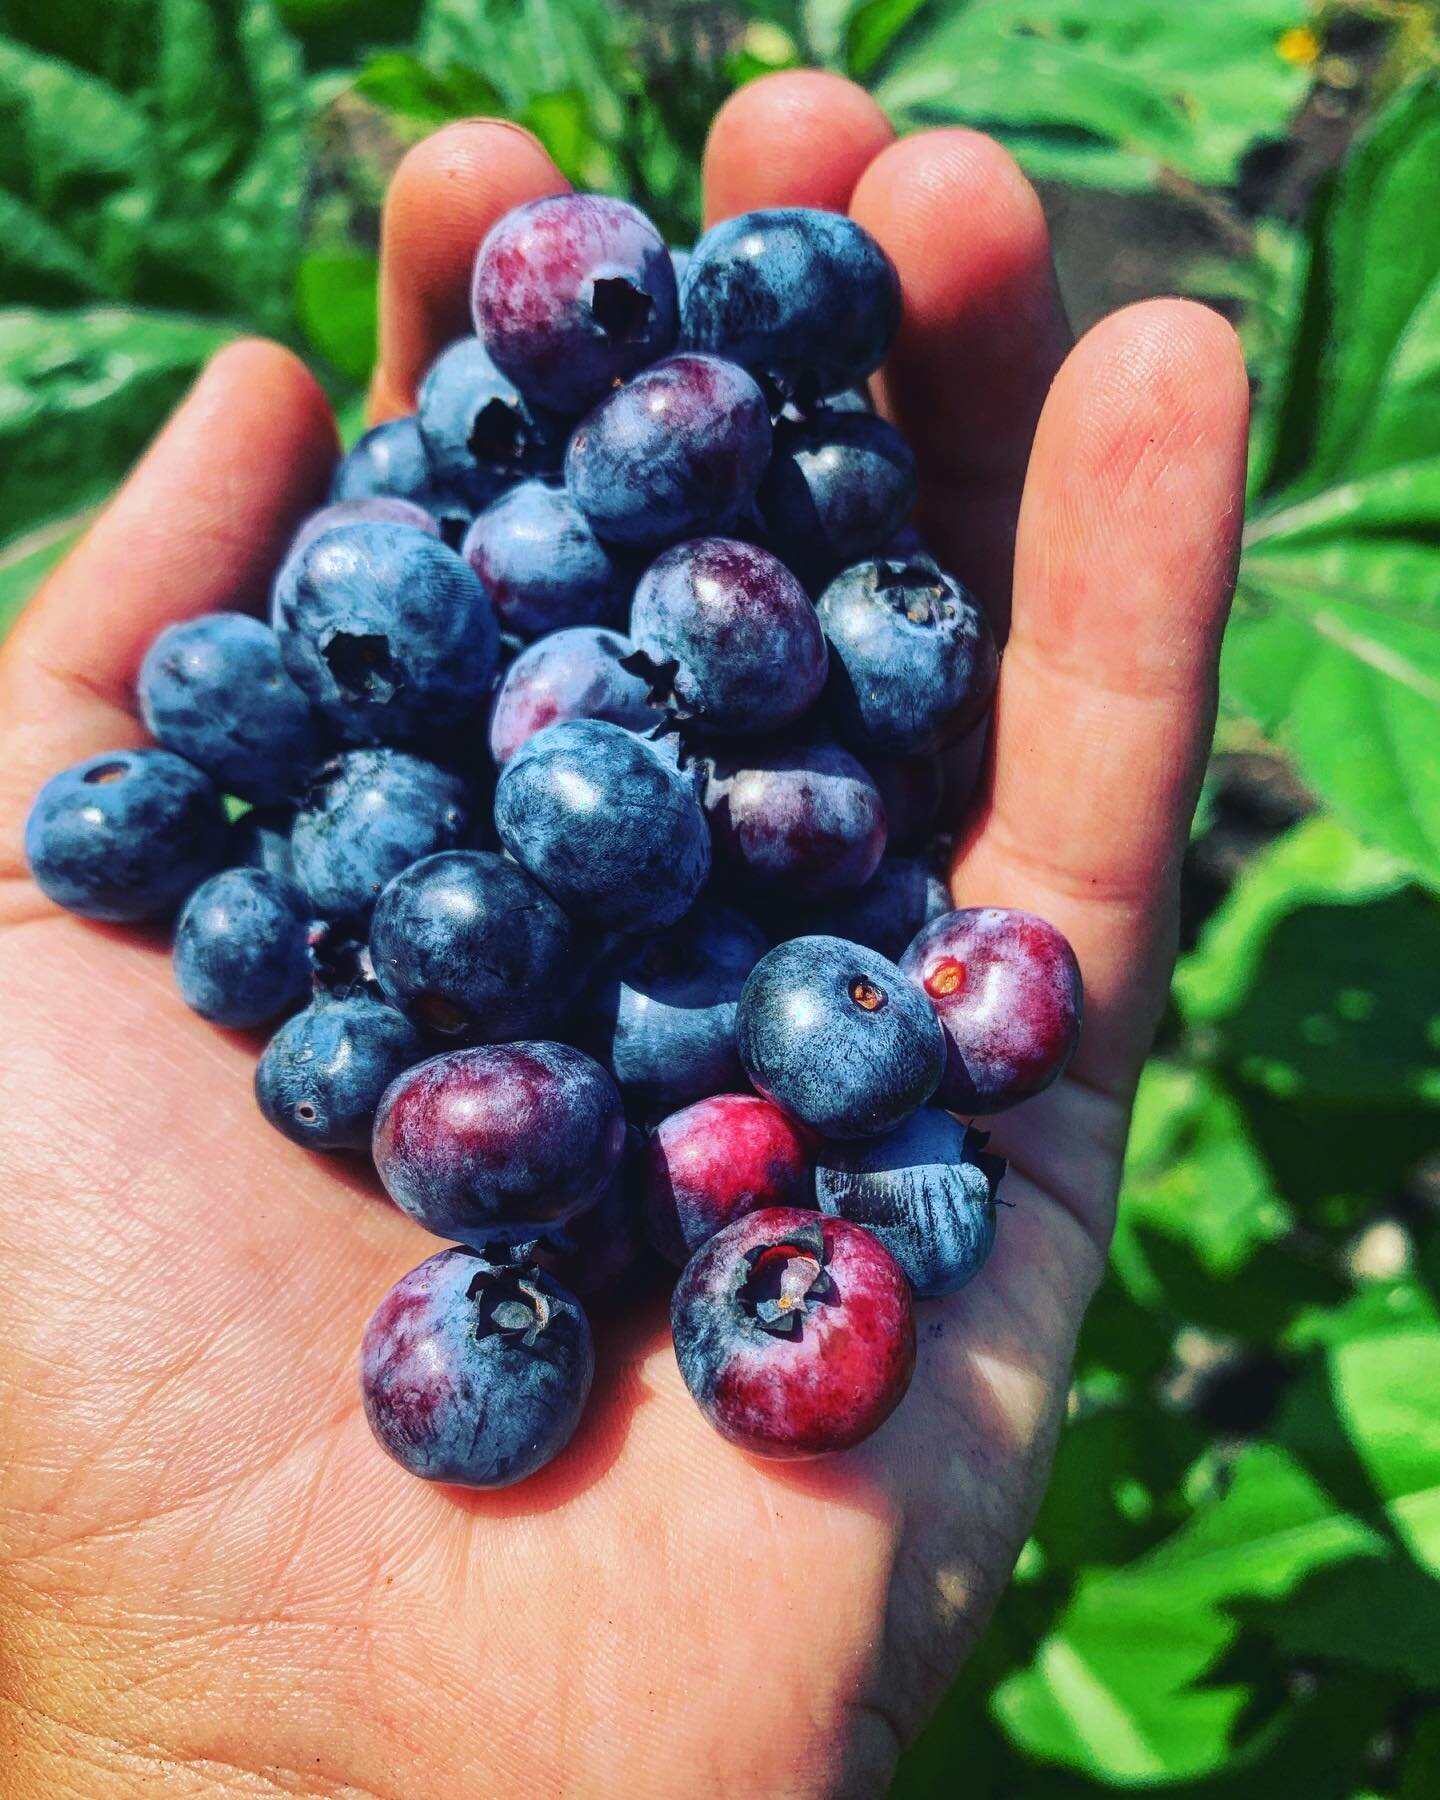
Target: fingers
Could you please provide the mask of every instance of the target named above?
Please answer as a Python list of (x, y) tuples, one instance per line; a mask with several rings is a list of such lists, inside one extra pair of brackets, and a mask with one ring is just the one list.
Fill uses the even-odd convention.
[(1068, 331), (1053, 274), (1047, 228), (1037, 195), (1010, 156), (991, 140), (973, 131), (945, 129), (917, 134), (882, 151), (867, 168), (853, 194), (851, 213), (883, 244), (899, 271), (905, 300), (902, 327), (878, 388), (879, 400), (915, 449), (921, 473), (920, 525), (944, 562), (979, 593), (1003, 635), (1006, 625), (1015, 524), (1026, 463), (1044, 399), (1068, 346)]
[(703, 162), (705, 224), (759, 207), (801, 206), (846, 212), (857, 181), (874, 157), (894, 140), (894, 131), (880, 107), (857, 85), (837, 75), (813, 71), (788, 71), (760, 78), (737, 91), (720, 110), (711, 127)]
[(1247, 375), (1234, 333), (1217, 314), (1187, 301), (1155, 301), (1128, 308), (1097, 325), (1067, 359), (1044, 409), (1031, 460), (1017, 540), (1014, 615), (994, 718), (993, 788), (955, 870), (963, 904), (1004, 904), (1039, 911), (1067, 933), (1079, 956), (1086, 988), (1086, 1023), (1074, 1071), (1089, 1083), (1124, 1098), (1138, 1071), (1165, 996), (1174, 948), (1180, 862), (1213, 725), (1218, 648), (1230, 600), (1242, 513), (1248, 403)]
[(471, 120), (448, 125), (410, 150), (395, 173), (384, 206), (381, 249), (379, 359), (371, 395), (371, 415), (378, 420), (413, 411), (418, 383), (430, 361), (448, 343), (472, 330), (469, 303), (470, 278), (477, 248), (492, 224), (505, 212), (526, 201), (567, 189), (568, 185), (538, 141), (521, 127), (497, 120)]
[(143, 736), (132, 712), (132, 689), (141, 659), (158, 630), (174, 619), (221, 608), (252, 608), (261, 603), (296, 521), (322, 498), (338, 449), (326, 396), (294, 355), (274, 344), (242, 340), (218, 353), (95, 526), (48, 580), (22, 615), (0, 655), (0, 720), (5, 721), (0, 777), (0, 853), (9, 863), (24, 812), (41, 780), (84, 755), (138, 741)]

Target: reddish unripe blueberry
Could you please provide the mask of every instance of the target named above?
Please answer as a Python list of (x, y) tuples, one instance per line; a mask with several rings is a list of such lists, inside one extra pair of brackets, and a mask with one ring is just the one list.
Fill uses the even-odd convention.
[(997, 1112), (1038, 1094), (1061, 1075), (1074, 1052), (1080, 1034), (1083, 1006), (1081, 974), (1073, 951), (1064, 936), (1044, 919), (1023, 911), (990, 907), (956, 910), (923, 927), (901, 959), (901, 967), (932, 1002), (946, 1038), (946, 1069), (934, 1101), (950, 1110), (966, 1114)]
[(737, 1220), (702, 1246), (683, 1270), (671, 1299), (672, 1332), (681, 1375), (703, 1414), (726, 1439), (753, 1454), (782, 1458), (807, 1457), (850, 1448), (877, 1430), (903, 1397), (914, 1371), (915, 1333), (909, 1284), (892, 1256), (869, 1232), (845, 1221), (791, 1208), (765, 1208)]
[(698, 1247), (738, 1218), (764, 1207), (804, 1208), (813, 1204), (812, 1152), (803, 1131), (772, 1103), (752, 1094), (724, 1094), (705, 1098), (665, 1118), (652, 1134), (647, 1149), (645, 1200), (651, 1238), (657, 1249), (672, 1262), (681, 1266)]

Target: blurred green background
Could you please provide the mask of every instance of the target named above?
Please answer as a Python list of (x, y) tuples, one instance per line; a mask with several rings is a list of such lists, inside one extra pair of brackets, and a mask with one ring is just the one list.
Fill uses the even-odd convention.
[(1315, 7), (1291, 0), (765, 0), (751, 4), (506, 0), (0, 0), (0, 618), (2, 630), (218, 342), (256, 328), (291, 341), (320, 369), (352, 430), (373, 346), (376, 226), (385, 179), (405, 146), (450, 116), (502, 111), (532, 126), (576, 183), (635, 195), (676, 242), (694, 235), (702, 133), (727, 91), (764, 70), (815, 61), (865, 80), (903, 128), (962, 119), (1000, 135), (1040, 183), (1077, 327), (1124, 299), (1180, 288), (1222, 305), (1243, 331), (1257, 396), (1245, 557), (1224, 661), (1221, 723), (1185, 877), (1185, 947), (1163, 1036), (1141, 1090), (1113, 1268), (1086, 1328), (1054, 1484), (993, 1630), (896, 1782), (898, 1796), (1076, 1800), (1121, 1788), (1207, 1800), (1440, 1796), (1440, 537), (1440, 23), (1432, 0)]

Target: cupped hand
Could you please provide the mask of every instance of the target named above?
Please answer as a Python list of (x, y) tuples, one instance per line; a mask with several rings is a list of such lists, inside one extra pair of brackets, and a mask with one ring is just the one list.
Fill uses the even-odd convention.
[[(682, 1389), (660, 1309), (602, 1334), (594, 1400), (570, 1451), (523, 1487), (481, 1496), (416, 1483), (376, 1450), (358, 1404), (354, 1356), (364, 1319), (387, 1285), (434, 1247), (354, 1163), (308, 1158), (262, 1122), (250, 1093), (255, 1046), (185, 1013), (161, 940), (61, 917), (27, 880), (20, 849), (23, 814), (42, 779), (83, 755), (140, 741), (131, 688), (146, 643), (168, 620), (223, 606), (258, 606), (289, 531), (322, 496), (336, 446), (323, 396), (288, 352), (248, 341), (218, 355), (109, 510), (34, 600), (0, 658), (0, 1740), (10, 1795), (305, 1794), (394, 1797), (876, 1794), (985, 1623), (1035, 1513), (1055, 1442), (1077, 1328), (1105, 1258), (1131, 1097), (1169, 979), (1180, 858), (1212, 723), (1215, 669), (1240, 521), (1247, 393), (1234, 335), (1213, 313), (1171, 300), (1126, 309), (1069, 349), (1036, 194), (993, 142), (956, 129), (896, 141), (872, 101), (838, 78), (795, 73), (745, 88), (717, 118), (704, 166), (709, 216), (782, 202), (848, 209), (884, 243), (902, 275), (906, 318), (880, 396), (918, 450), (924, 530), (1008, 632), (988, 775), (952, 872), (957, 901), (1028, 907), (1056, 921), (1076, 947), (1087, 985), (1085, 1038), (1065, 1080), (996, 1124), (1011, 1170), (997, 1247), (982, 1277), (955, 1298), (919, 1306), (919, 1365), (907, 1403), (866, 1446), (827, 1463), (763, 1465), (716, 1437)], [(379, 415), (410, 409), (424, 363), (466, 325), (466, 268), (487, 225), (509, 206), (565, 185), (537, 143), (511, 126), (464, 122), (420, 144), (398, 170), (385, 212)]]

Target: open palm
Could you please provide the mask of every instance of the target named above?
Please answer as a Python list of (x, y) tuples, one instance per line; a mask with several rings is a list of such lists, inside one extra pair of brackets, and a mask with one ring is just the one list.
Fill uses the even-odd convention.
[[(414, 1482), (376, 1450), (359, 1408), (353, 1363), (363, 1320), (389, 1283), (434, 1247), (354, 1162), (310, 1159), (264, 1125), (250, 1097), (254, 1046), (188, 1016), (173, 992), (164, 943), (58, 916), (26, 879), (21, 820), (39, 782), (78, 757), (140, 740), (130, 689), (145, 644), (172, 617), (259, 603), (289, 530), (321, 496), (335, 450), (323, 396), (279, 347), (245, 342), (218, 356), (124, 491), (23, 617), (0, 662), (0, 1457), (0, 1749), (15, 1796), (247, 1793), (401, 1796), (875, 1793), (989, 1615), (1043, 1490), (1079, 1320), (1104, 1262), (1131, 1094), (1169, 978), (1179, 858), (1211, 723), (1214, 669), (1241, 509), (1245, 375), (1229, 328), (1202, 308), (1160, 301), (1112, 317), (1068, 354), (1037, 199), (1002, 150), (967, 131), (895, 141), (870, 100), (837, 78), (792, 74), (746, 88), (717, 120), (705, 166), (710, 216), (781, 202), (848, 208), (885, 244), (902, 274), (907, 314), (880, 396), (922, 459), (922, 525), (1009, 631), (987, 781), (953, 871), (960, 901), (1025, 906), (1053, 918), (1077, 948), (1087, 989), (1086, 1037), (1065, 1082), (999, 1122), (995, 1140), (1013, 1162), (995, 1255), (971, 1289), (919, 1307), (919, 1364), (908, 1402), (865, 1447), (826, 1463), (760, 1465), (716, 1437), (683, 1392), (660, 1311), (601, 1333), (594, 1400), (566, 1456), (520, 1489), (479, 1495)], [(406, 158), (386, 207), (380, 414), (408, 409), (424, 362), (465, 327), (466, 267), (484, 228), (508, 206), (565, 185), (538, 145), (511, 126), (468, 122), (438, 133)]]

